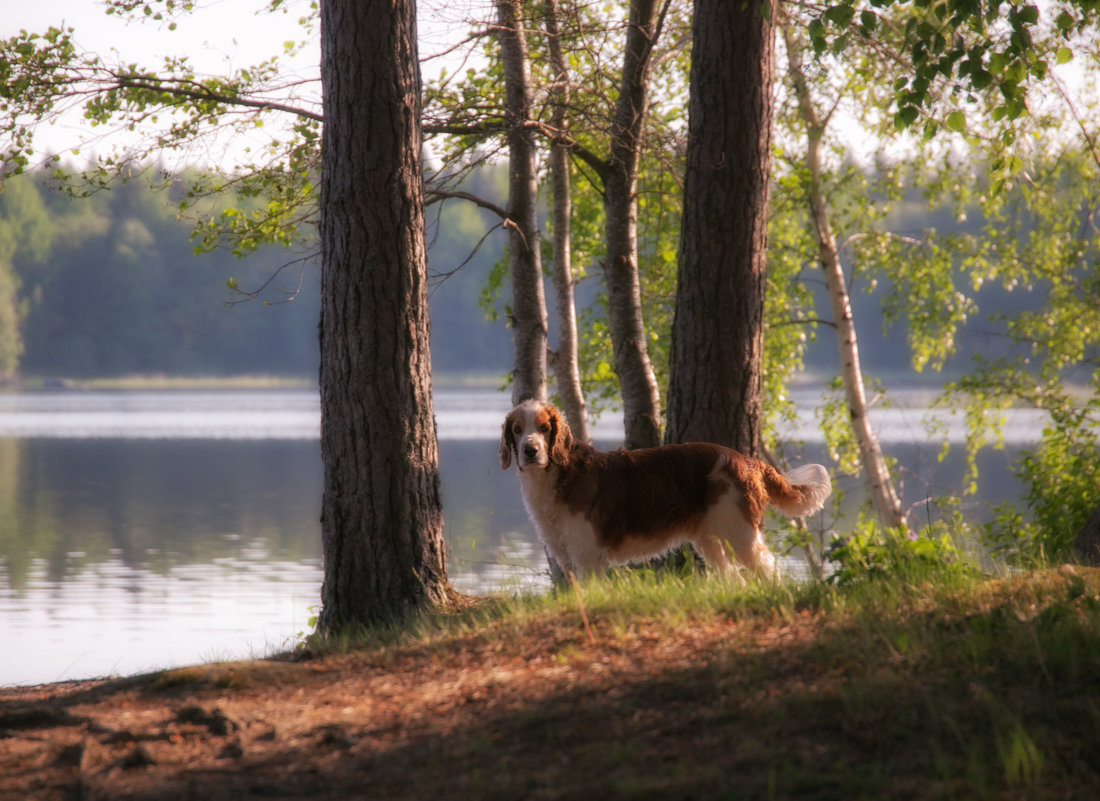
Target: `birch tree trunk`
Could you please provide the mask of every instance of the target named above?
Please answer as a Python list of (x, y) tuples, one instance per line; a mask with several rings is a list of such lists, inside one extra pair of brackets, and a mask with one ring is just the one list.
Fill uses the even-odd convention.
[(725, 0), (696, 0), (694, 14), (688, 139), (676, 304), (671, 346), (666, 442), (715, 441), (755, 456), (760, 446), (764, 299), (766, 284), (767, 215), (769, 194), (774, 32), (759, 3), (742, 4)]
[(344, 625), (392, 622), (419, 608), (445, 601), (447, 594), (437, 448), (431, 389), (420, 140), (420, 85), (414, 3), (410, 0), (321, 0), (321, 33), (324, 124), (320, 216), (322, 259), (320, 349), (321, 446), (324, 471), (322, 526), (324, 567), (319, 628), (329, 632)]
[(532, 105), (530, 73), (521, 0), (496, 0), (501, 59), (504, 72), (507, 137), (509, 153), (508, 251), (512, 288), (512, 307), (511, 320), (514, 344), (513, 402), (517, 404), (527, 399), (546, 399), (547, 314), (541, 267), (540, 236), (537, 215), (537, 143), (531, 116)]
[(570, 148), (566, 142), (568, 127), (567, 111), (570, 99), (569, 74), (562, 48), (558, 6), (557, 0), (545, 0), (545, 24), (551, 69), (553, 75), (551, 125), (559, 137), (550, 144), (550, 167), (553, 203), (552, 215), (553, 227), (553, 277), (558, 330), (558, 345), (550, 356), (564, 412), (574, 437), (583, 441), (590, 440), (586, 406), (582, 391), (578, 358), (574, 279), (572, 274), (570, 221), (571, 211)]
[(783, 27), (790, 72), (801, 117), (806, 128), (806, 148), (805, 165), (809, 176), (806, 190), (818, 246), (818, 253), (835, 326), (837, 350), (851, 427), (859, 448), (862, 468), (874, 510), (884, 526), (895, 529), (905, 523), (905, 517), (879, 443), (870, 422), (852, 309), (835, 237), (831, 227), (822, 179), (822, 140), (829, 121), (828, 117), (820, 115), (814, 105), (802, 65), (802, 45), (795, 40), (788, 28)]
[(660, 441), (660, 396), (655, 374), (650, 361), (641, 307), (637, 239), (637, 173), (640, 156), (642, 127), (648, 103), (648, 78), (651, 54), (659, 32), (658, 0), (632, 0), (626, 36), (621, 84), (611, 128), (610, 155), (603, 173), (605, 218), (605, 276), (607, 285), (609, 322), (615, 366), (623, 399), (625, 448), (655, 447)]

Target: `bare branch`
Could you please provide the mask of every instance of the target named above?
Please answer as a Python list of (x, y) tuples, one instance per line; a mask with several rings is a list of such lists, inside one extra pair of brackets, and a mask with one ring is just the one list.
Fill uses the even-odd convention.
[(512, 218), (508, 211), (500, 206), (473, 194), (461, 191), (427, 190), (425, 194), (425, 205), (430, 205), (450, 199), (460, 199), (468, 201), (479, 207), (491, 212), (501, 218), (503, 224), (510, 222)]
[(169, 85), (150, 83), (120, 75), (118, 79), (118, 88), (145, 90), (164, 93), (175, 97), (215, 102), (227, 105), (283, 112), (322, 123), (323, 119), (321, 114), (310, 110), (273, 101), (255, 100), (245, 97), (215, 93), (204, 87), (200, 90), (188, 89), (181, 84)]

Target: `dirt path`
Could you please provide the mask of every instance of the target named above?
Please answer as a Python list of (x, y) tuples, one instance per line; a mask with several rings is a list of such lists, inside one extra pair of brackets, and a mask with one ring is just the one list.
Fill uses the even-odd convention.
[(748, 633), (744, 624), (726, 623), (688, 631), (673, 640), (648, 630), (617, 634), (598, 646), (589, 646), (580, 630), (534, 627), (522, 641), (452, 643), (434, 650), (424, 647), (296, 662), (251, 662), (188, 668), (132, 679), (78, 682), (0, 690), (0, 799), (57, 799), (428, 798), (586, 798), (596, 783), (629, 786), (647, 761), (690, 767), (716, 745), (684, 731), (691, 721), (708, 717), (719, 687), (728, 694), (735, 678), (720, 679), (713, 669), (733, 640), (796, 638), (795, 630)]
[(708, 607), (646, 617), (609, 606), (592, 616), (593, 643), (573, 609), (478, 624), (470, 635), (438, 635), (435, 642), (295, 661), (263, 661), (190, 667), (142, 677), (0, 689), (0, 801), (237, 799), (722, 799), (955, 798), (1040, 799), (1100, 798), (1100, 711), (1093, 699), (1100, 680), (1100, 572), (1069, 569), (988, 582), (942, 597), (913, 590), (903, 606), (892, 591), (862, 611), (843, 601), (829, 609)]

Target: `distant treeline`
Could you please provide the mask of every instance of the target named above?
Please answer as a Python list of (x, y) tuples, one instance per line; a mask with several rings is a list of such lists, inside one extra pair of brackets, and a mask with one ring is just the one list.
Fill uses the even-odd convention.
[[(51, 185), (48, 175), (36, 174), (9, 179), (0, 195), (0, 376), (101, 377), (148, 373), (180, 375), (266, 374), (312, 378), (317, 373), (318, 263), (294, 264), (300, 254), (271, 246), (241, 259), (226, 251), (195, 253), (189, 222), (179, 220), (170, 187), (153, 187), (139, 178), (75, 198)], [(454, 199), (428, 207), (433, 370), (438, 374), (506, 374), (511, 361), (511, 342), (506, 326), (507, 289), (495, 302), (500, 319), (488, 321), (480, 299), (494, 264), (501, 258), (504, 238), (498, 232), (485, 236), (498, 221), (465, 200)], [(864, 365), (870, 373), (908, 371), (904, 329), (883, 330), (880, 293), (864, 294), (857, 278), (852, 291)], [(898, 230), (943, 229), (958, 225), (949, 212), (930, 212), (921, 201), (901, 204), (891, 225)], [(465, 189), (504, 204), (501, 168), (486, 167), (471, 176)], [(834, 372), (836, 356), (830, 330), (821, 329), (805, 360), (810, 369)], [(988, 290), (982, 307), (1007, 312), (1036, 303), (1036, 297)], [(972, 321), (954, 362), (963, 365), (971, 352), (993, 346), (981, 336), (982, 319)], [(581, 283), (580, 303), (591, 306), (600, 290), (598, 273)], [(242, 290), (258, 289), (275, 276), (260, 296), (252, 301), (226, 287), (233, 278)], [(301, 288), (291, 302), (283, 302), (301, 279)]]
[[(0, 375), (85, 378), (147, 373), (194, 375), (263, 374), (316, 376), (319, 272), (318, 263), (291, 264), (300, 254), (269, 246), (241, 259), (226, 251), (195, 253), (189, 223), (178, 218), (169, 187), (152, 188), (139, 178), (76, 198), (52, 186), (46, 175), (38, 174), (8, 180), (0, 197)], [(452, 201), (431, 210), (430, 259), (433, 273), (444, 274), (466, 265), (445, 279), (439, 274), (432, 281), (433, 361), (436, 372), (505, 372), (511, 347), (502, 323), (487, 321), (477, 302), (489, 270), (501, 248), (492, 238), (475, 254), (475, 248), (493, 222), (466, 202)], [(256, 290), (274, 276), (272, 283), (254, 301), (227, 288), (232, 278), (242, 290)], [(290, 302), (283, 302), (299, 285), (301, 289)]]

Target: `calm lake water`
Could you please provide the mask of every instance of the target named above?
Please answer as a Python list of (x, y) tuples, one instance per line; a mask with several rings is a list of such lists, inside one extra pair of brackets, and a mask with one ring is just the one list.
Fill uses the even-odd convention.
[[(153, 670), (207, 660), (262, 656), (292, 644), (316, 610), (321, 579), (319, 409), (315, 390), (259, 390), (255, 391), (51, 392), (0, 395), (0, 684), (33, 683)], [(441, 389), (435, 395), (450, 576), (459, 589), (475, 592), (546, 586), (545, 561), (520, 503), (514, 474), (498, 469), (499, 426), (510, 405), (508, 396), (490, 391)], [(884, 447), (901, 462), (907, 504), (940, 492), (956, 492), (963, 470), (957, 459), (938, 463), (939, 444), (925, 434), (918, 409), (892, 408), (875, 413)], [(1006, 500), (1018, 490), (1005, 468), (1006, 454), (989, 452), (982, 465), (994, 477), (985, 500)], [(1009, 446), (1036, 438), (1042, 419), (1021, 412), (1009, 428)], [(790, 435), (806, 441), (804, 458), (821, 460), (820, 438), (808, 413)], [(611, 447), (621, 435), (621, 418), (607, 414), (594, 431), (599, 444)], [(849, 508), (859, 502), (859, 481), (842, 478)], [(958, 437), (962, 428), (947, 419), (949, 436)]]

